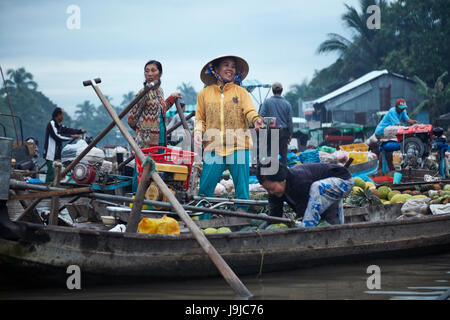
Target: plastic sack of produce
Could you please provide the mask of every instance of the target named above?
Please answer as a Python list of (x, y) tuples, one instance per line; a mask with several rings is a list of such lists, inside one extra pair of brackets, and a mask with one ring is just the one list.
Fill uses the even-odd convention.
[(168, 217), (164, 215), (162, 218), (143, 218), (139, 224), (138, 229), (139, 233), (158, 234), (180, 234), (179, 224), (175, 219)]
[(319, 154), (320, 162), (323, 163), (337, 164), (338, 162), (338, 160), (335, 154), (331, 154), (326, 152), (319, 151)]
[(402, 215), (405, 216), (416, 216), (420, 214), (424, 215), (427, 214), (429, 206), (430, 198), (425, 198), (421, 199), (408, 199), (403, 205), (401, 209)]
[(393, 140), (395, 140), (396, 142), (397, 139), (396, 135), (398, 131), (401, 127), (402, 126), (389, 126), (385, 128), (383, 132), (384, 139)]
[(345, 151), (341, 150), (339, 150), (334, 153), (336, 155), (338, 163), (344, 164), (348, 161), (349, 157), (349, 153)]
[(76, 143), (68, 144), (62, 149), (61, 156), (61, 162), (64, 163), (73, 161), (76, 158), (78, 150), (82, 150), (80, 152), (85, 149), (88, 145), (86, 141), (82, 139), (80, 139), (75, 142)]

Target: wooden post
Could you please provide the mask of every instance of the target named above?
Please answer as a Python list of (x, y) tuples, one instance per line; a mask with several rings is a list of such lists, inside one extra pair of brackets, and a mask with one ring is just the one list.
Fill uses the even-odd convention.
[[(53, 196), (51, 199), (51, 208), (49, 220), (49, 225), (57, 225), (58, 223), (58, 217), (60, 204), (59, 200), (59, 196)], [(61, 171), (62, 165), (60, 161), (54, 161), (53, 163), (55, 174), (54, 180), (52, 184), (53, 188), (59, 186), (59, 182)]]
[(127, 223), (126, 232), (137, 232), (139, 223), (141, 219), (141, 212), (145, 194), (147, 188), (149, 183), (149, 162), (144, 167), (136, 193), (135, 197), (135, 201), (131, 210), (130, 217)]
[[(176, 212), (192, 233), (194, 237), (216, 266), (224, 278), (240, 298), (250, 298), (252, 295), (217, 251), (186, 212), (159, 175), (154, 171), (151, 176), (152, 179), (156, 184), (172, 205)], [(143, 163), (145, 159), (145, 155), (126, 129), (114, 110), (96, 85), (92, 83), (91, 84), (102, 103), (133, 150), (134, 150), (135, 154), (141, 161)], [(140, 209), (133, 212), (140, 217)], [(136, 216), (131, 215), (131, 219), (136, 219)]]
[[(169, 135), (171, 133), (181, 125), (183, 125), (182, 121), (175, 123), (172, 127), (167, 130), (167, 135)], [(185, 119), (186, 121), (190, 119), (195, 116), (195, 111), (192, 111), (190, 114), (185, 117)]]
[(177, 111), (179, 115), (181, 121), (184, 128), (184, 129), (189, 131), (189, 128), (183, 112), (181, 108), (181, 106), (178, 100), (177, 99), (175, 103), (176, 105)]

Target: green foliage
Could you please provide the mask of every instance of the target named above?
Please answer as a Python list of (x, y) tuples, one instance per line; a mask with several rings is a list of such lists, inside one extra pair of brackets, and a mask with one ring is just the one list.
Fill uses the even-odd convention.
[(426, 98), (415, 108), (411, 114), (413, 117), (419, 113), (422, 109), (426, 109), (429, 112), (431, 124), (441, 115), (450, 111), (450, 84), (444, 85), (444, 79), (448, 74), (448, 72), (445, 72), (437, 78), (433, 87), (429, 88), (423, 80), (416, 76), (413, 78), (416, 83), (416, 89), (421, 96)]
[[(449, 103), (448, 85), (436, 91), (437, 80), (440, 76), (443, 85), (443, 73), (450, 71), (450, 41), (450, 2), (446, 0), (423, 1), (419, 0), (398, 0), (394, 1), (376, 0), (360, 0), (358, 9), (345, 4), (345, 10), (341, 17), (344, 24), (352, 34), (350, 38), (334, 33), (329, 33), (326, 40), (321, 43), (317, 49), (317, 54), (325, 54), (331, 52), (339, 53), (339, 58), (330, 66), (316, 72), (310, 82), (292, 86), (284, 96), (291, 101), (296, 101), (300, 98), (304, 100), (311, 100), (326, 94), (371, 71), (384, 69), (416, 79), (419, 89), (423, 91), (425, 99), (418, 109), (425, 108), (431, 112), (430, 117), (435, 120), (436, 115), (449, 112)], [(367, 27), (366, 22), (370, 15), (366, 13), (367, 7), (374, 4), (381, 8), (381, 28), (372, 30)]]
[[(22, 67), (16, 70), (11, 69), (6, 71), (7, 78), (6, 82), (7, 90), (14, 113), (16, 124), (18, 139), (26, 139), (31, 136), (38, 140), (41, 152), (44, 144), (45, 128), (56, 105), (47, 97), (41, 92), (36, 90), (38, 86), (33, 80), (33, 76)], [(7, 116), (0, 116), (0, 123), (6, 128), (6, 136), (16, 139), (13, 122), (12, 118)], [(5, 88), (2, 86), (0, 93), (0, 114), (12, 115), (11, 114)], [(66, 114), (65, 121), (66, 125), (71, 123), (71, 117)], [(21, 138), (21, 127), (20, 122), (22, 122), (23, 134)], [(3, 128), (1, 128), (1, 135), (3, 135)]]
[(182, 101), (187, 105), (195, 105), (197, 102), (197, 93), (191, 83), (184, 83), (184, 81), (179, 87), (178, 85), (177, 90), (179, 90), (183, 98)]

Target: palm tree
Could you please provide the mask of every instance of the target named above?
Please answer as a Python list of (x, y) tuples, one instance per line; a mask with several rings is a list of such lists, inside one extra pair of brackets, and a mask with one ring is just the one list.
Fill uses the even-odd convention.
[[(372, 30), (367, 27), (367, 21), (370, 15), (366, 13), (367, 8), (372, 5), (377, 5), (383, 13), (387, 7), (386, 0), (360, 0), (360, 12), (352, 6), (344, 4), (347, 10), (341, 17), (345, 26), (349, 28), (352, 32), (352, 36), (351, 40), (339, 34), (333, 33), (328, 33), (328, 39), (321, 43), (316, 52), (320, 54), (331, 52), (337, 52), (341, 58), (347, 61), (346, 66), (349, 70), (343, 70), (342, 73), (348, 71), (352, 76), (356, 76), (372, 70), (381, 64), (384, 52), (385, 45), (378, 41), (377, 34), (378, 30)], [(352, 71), (361, 74), (351, 74)]]
[(6, 85), (11, 88), (20, 89), (36, 90), (37, 86), (37, 82), (33, 81), (33, 75), (25, 70), (26, 69), (22, 67), (20, 68), (16, 70), (10, 69), (6, 72), (10, 79), (6, 80)]
[(78, 109), (74, 112), (77, 116), (77, 121), (82, 121), (93, 118), (95, 116), (96, 110), (95, 106), (88, 101), (87, 100), (82, 103), (83, 104), (79, 104), (75, 107)]
[(412, 116), (416, 116), (423, 108), (429, 112), (430, 120), (431, 124), (441, 115), (449, 111), (450, 89), (450, 83), (445, 86), (443, 80), (449, 73), (446, 71), (438, 77), (435, 83), (433, 88), (429, 88), (425, 82), (417, 76), (414, 76), (413, 79), (416, 83), (416, 89), (418, 93), (424, 97), (424, 100), (415, 108), (411, 114)]
[(181, 85), (177, 87), (177, 90), (179, 90), (183, 98), (184, 103), (187, 105), (195, 105), (197, 101), (197, 93), (191, 83), (184, 83), (184, 81)]
[(135, 93), (132, 91), (122, 95), (122, 97), (123, 99), (121, 103), (121, 106), (124, 107), (128, 106), (130, 102), (132, 102), (135, 97)]

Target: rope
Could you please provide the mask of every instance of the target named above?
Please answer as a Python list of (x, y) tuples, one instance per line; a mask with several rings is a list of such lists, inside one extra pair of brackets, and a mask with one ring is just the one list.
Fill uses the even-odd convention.
[(242, 84), (242, 72), (237, 72), (234, 78), (230, 81), (226, 81), (217, 73), (215, 71), (212, 63), (210, 63), (205, 71), (205, 74), (210, 74), (214, 75), (217, 79), (221, 81), (225, 84), (229, 82), (236, 82), (240, 87)]
[(156, 169), (156, 165), (154, 160), (153, 160), (151, 156), (146, 156), (143, 162), (142, 163), (142, 167), (144, 167), (148, 162), (150, 165), (149, 172), (149, 176), (150, 176), (154, 173)]
[(263, 240), (262, 236), (260, 232), (256, 230), (253, 231), (260, 237), (262, 246), (261, 251), (261, 259), (259, 271), (257, 275), (257, 278), (260, 278), (262, 275), (262, 271), (264, 259), (264, 251)]

